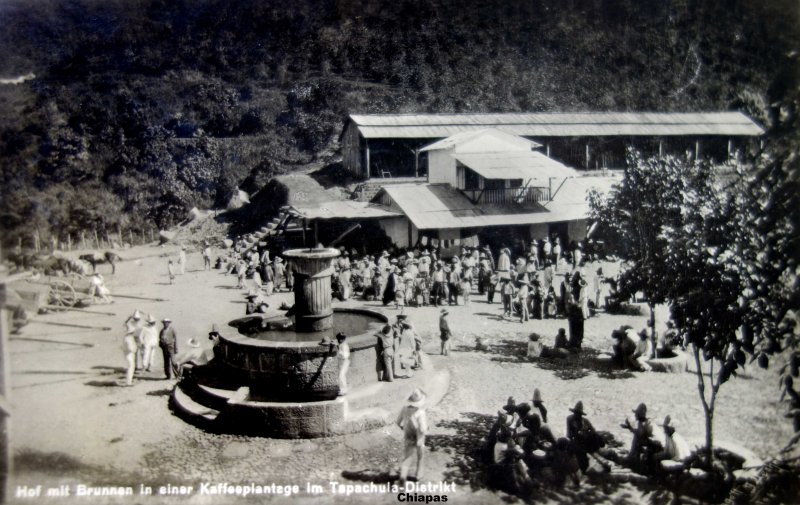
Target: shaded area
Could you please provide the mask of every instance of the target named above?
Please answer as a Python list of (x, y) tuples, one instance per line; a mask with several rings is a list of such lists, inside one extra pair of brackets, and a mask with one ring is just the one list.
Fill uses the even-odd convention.
[(442, 421), (438, 423), (437, 427), (453, 430), (455, 434), (434, 434), (426, 437), (426, 443), (432, 452), (439, 451), (444, 451), (452, 456), (452, 461), (447, 463), (447, 468), (443, 473), (443, 480), (452, 481), (460, 485), (469, 485), (473, 491), (490, 487), (487, 475), (488, 468), (484, 462), (485, 450), (485, 436), (489, 431), (494, 421), (493, 416), (472, 412), (460, 413), (464, 419)]
[[(462, 419), (438, 422), (437, 427), (453, 430), (454, 434), (440, 435), (428, 435), (427, 444), (432, 452), (443, 451), (451, 455), (452, 461), (447, 464), (447, 468), (443, 473), (443, 480), (452, 481), (459, 485), (469, 485), (472, 491), (483, 490), (502, 491), (489, 478), (490, 471), (485, 437), (488, 433), (495, 419), (493, 416), (472, 412), (461, 413)], [(585, 481), (580, 488), (551, 488), (544, 486), (536, 490), (532, 496), (526, 497), (527, 501), (538, 503), (572, 503), (595, 504), (612, 502), (622, 504), (640, 504), (639, 495), (624, 493), (621, 484), (613, 482), (590, 483)], [(504, 501), (515, 501), (510, 496)]]
[(560, 379), (565, 380), (574, 380), (582, 378), (594, 373), (602, 378), (609, 379), (626, 379), (636, 377), (631, 371), (619, 368), (609, 361), (599, 359), (600, 352), (594, 349), (588, 348), (583, 348), (580, 353), (571, 354), (566, 358), (561, 359), (555, 358), (537, 358), (533, 360), (541, 369), (553, 371), (554, 375)]

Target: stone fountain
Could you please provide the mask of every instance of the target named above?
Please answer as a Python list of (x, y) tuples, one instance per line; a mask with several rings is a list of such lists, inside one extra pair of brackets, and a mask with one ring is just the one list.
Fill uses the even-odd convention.
[[(389, 383), (379, 382), (376, 370), (377, 357), (375, 333), (389, 321), (385, 315), (367, 309), (333, 309), (331, 281), (333, 262), (340, 254), (336, 249), (317, 248), (284, 251), (283, 256), (294, 265), (294, 305), (286, 315), (257, 314), (237, 319), (228, 323), (237, 332), (221, 336), (214, 350), (214, 359), (206, 366), (195, 367), (174, 389), (171, 402), (176, 412), (189, 421), (215, 431), (287, 438), (310, 438), (357, 431), (382, 425), (389, 421), (404, 398), (416, 386), (428, 387), (429, 399), (436, 400), (445, 393), (449, 377), (447, 372), (427, 371), (408, 381)], [(339, 397), (337, 352), (335, 334), (346, 333), (351, 352), (348, 380), (350, 391), (346, 397)]]

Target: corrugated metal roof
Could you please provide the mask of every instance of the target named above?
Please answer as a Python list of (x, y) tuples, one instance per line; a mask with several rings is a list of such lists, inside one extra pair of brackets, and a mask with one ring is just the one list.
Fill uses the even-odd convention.
[(571, 136), (657, 136), (710, 135), (755, 136), (763, 134), (764, 130), (741, 112), (673, 113), (650, 113), (579, 113), (439, 114), (359, 115), (351, 115), (350, 119), (356, 124), (362, 136), (366, 138), (443, 138), (462, 132), (491, 128), (496, 128), (510, 134), (534, 137)]
[(574, 170), (553, 159), (548, 157), (541, 153), (533, 151), (522, 152), (459, 154), (452, 155), (455, 159), (487, 179), (539, 179), (576, 177), (578, 173)]
[(365, 202), (348, 200), (344, 201), (333, 201), (323, 202), (310, 206), (293, 206), (292, 208), (303, 217), (309, 219), (331, 219), (338, 218), (361, 219), (368, 219), (394, 217), (399, 217), (403, 215), (393, 212), (382, 206)]
[(538, 143), (519, 136), (510, 134), (496, 128), (483, 128), (479, 129), (460, 132), (421, 148), (420, 152), (454, 148), (457, 153), (462, 150), (483, 152), (492, 151), (501, 151), (506, 152), (512, 150), (517, 151), (521, 150), (528, 151), (543, 146)]
[(580, 177), (567, 179), (554, 200), (545, 207), (538, 205), (521, 208), (488, 205), (476, 206), (457, 190), (446, 184), (408, 185), (393, 185), (382, 188), (419, 230), (438, 229), (473, 228), (492, 226), (523, 225), (567, 221), (587, 218), (589, 208), (585, 198), (589, 188), (595, 187), (602, 192), (608, 191), (619, 179), (606, 177)]

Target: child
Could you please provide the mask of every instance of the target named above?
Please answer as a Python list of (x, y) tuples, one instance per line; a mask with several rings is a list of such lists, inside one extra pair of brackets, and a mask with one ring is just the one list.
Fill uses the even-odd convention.
[(175, 267), (172, 259), (171, 258), (168, 262), (168, 272), (169, 276), (170, 284), (173, 284), (175, 277)]
[(452, 335), (447, 317), (449, 313), (446, 309), (442, 309), (441, 312), (439, 324), (440, 328), (441, 354), (445, 356), (449, 355), (450, 345), (450, 340)]

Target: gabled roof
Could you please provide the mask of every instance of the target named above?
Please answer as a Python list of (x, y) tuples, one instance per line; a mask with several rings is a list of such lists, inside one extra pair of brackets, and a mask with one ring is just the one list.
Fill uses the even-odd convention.
[(420, 152), (439, 150), (453, 149), (455, 153), (484, 152), (530, 151), (535, 148), (541, 147), (541, 144), (502, 131), (495, 128), (473, 130), (460, 132), (421, 148)]
[(514, 207), (495, 205), (475, 205), (465, 196), (457, 190), (446, 184), (406, 185), (387, 185), (381, 189), (419, 230), (435, 229), (474, 228), (494, 226), (524, 225), (567, 221), (587, 218), (589, 210), (585, 195), (592, 187), (604, 194), (620, 180), (612, 177), (579, 177), (567, 179), (552, 201), (543, 206), (536, 204)]
[(509, 113), (487, 114), (386, 114), (366, 115), (354, 114), (349, 117), (364, 138), (443, 138), (462, 132), (496, 128), (510, 134), (531, 137), (608, 136), (696, 136), (714, 135), (735, 136), (758, 136), (764, 134), (764, 130), (743, 113), (736, 112), (668, 113), (643, 112), (637, 113), (593, 112), (589, 113)]
[(576, 171), (541, 153), (533, 151), (525, 152), (508, 152), (461, 154), (454, 154), (454, 158), (486, 179), (523, 179), (546, 180), (550, 178), (559, 178), (574, 177), (579, 175)]

